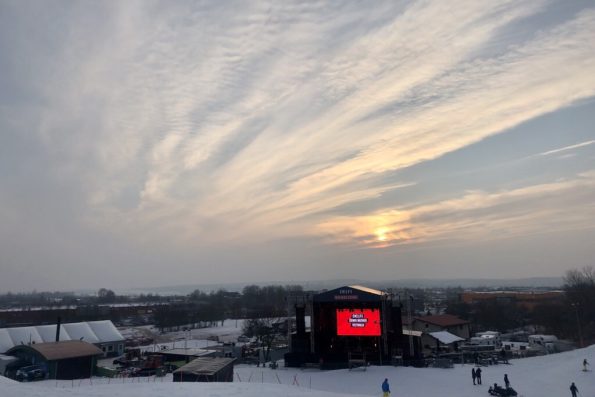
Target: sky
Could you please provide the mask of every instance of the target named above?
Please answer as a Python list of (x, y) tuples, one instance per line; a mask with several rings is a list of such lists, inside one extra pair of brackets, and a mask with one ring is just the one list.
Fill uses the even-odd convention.
[(104, 287), (117, 288), (202, 283), (320, 280), (328, 279), (395, 280), (406, 278), (510, 278), (563, 275), (566, 270), (595, 264), (595, 7), (591, 1), (460, 1), (455, 5), (442, 1), (309, 2), (273, 1), (128, 1), (124, 2), (0, 0), (0, 292), (27, 290), (67, 290)]

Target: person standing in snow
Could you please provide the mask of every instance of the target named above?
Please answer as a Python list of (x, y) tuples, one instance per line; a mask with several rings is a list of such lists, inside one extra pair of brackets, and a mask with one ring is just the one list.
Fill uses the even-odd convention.
[(504, 376), (504, 381), (506, 389), (508, 389), (510, 387), (510, 383), (507, 375), (506, 373)]
[(572, 397), (577, 397), (578, 389), (573, 381), (570, 387), (570, 390), (572, 394)]
[(387, 377), (382, 384), (383, 397), (389, 397), (390, 395), (390, 388)]
[(473, 385), (476, 385), (476, 373), (475, 368), (472, 368), (472, 372), (471, 373), (472, 375)]
[(587, 366), (589, 366), (590, 365), (587, 360), (586, 357), (583, 362), (583, 371), (586, 371), (584, 372), (588, 371)]
[(480, 385), (482, 384), (481, 377), (482, 369), (478, 367), (475, 372), (476, 374), (477, 384)]
[(503, 363), (508, 364), (507, 355), (505, 348), (502, 348), (500, 352), (500, 355)]

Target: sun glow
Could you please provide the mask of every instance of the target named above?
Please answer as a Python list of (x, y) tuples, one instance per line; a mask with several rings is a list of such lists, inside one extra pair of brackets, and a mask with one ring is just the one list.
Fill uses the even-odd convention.
[(375, 230), (374, 233), (375, 234), (378, 241), (382, 242), (386, 242), (388, 239), (387, 233), (390, 231), (388, 227), (380, 227)]
[(411, 235), (412, 226), (409, 213), (402, 211), (393, 210), (375, 213), (374, 215), (350, 217), (344, 216), (335, 218), (318, 225), (318, 233), (324, 234), (328, 240), (335, 242), (347, 244), (355, 244), (370, 248), (383, 248), (399, 244), (404, 244), (409, 242), (415, 237)]

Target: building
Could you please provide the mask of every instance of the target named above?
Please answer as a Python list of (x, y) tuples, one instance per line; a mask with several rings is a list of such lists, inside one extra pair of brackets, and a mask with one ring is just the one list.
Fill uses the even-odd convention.
[(435, 315), (417, 317), (413, 317), (411, 324), (407, 325), (408, 330), (422, 333), (420, 343), (422, 347), (422, 351), (424, 355), (438, 353), (441, 351), (458, 350), (458, 344), (470, 337), (469, 322), (461, 319), (456, 316), (447, 314)]
[(164, 361), (174, 362), (175, 361), (182, 361), (191, 362), (197, 358), (204, 357), (213, 357), (217, 355), (217, 351), (213, 350), (204, 349), (198, 348), (174, 348), (170, 349), (166, 349), (158, 351), (155, 354), (163, 355)]
[(173, 372), (173, 382), (233, 382), (233, 373), (235, 359), (231, 358), (215, 357), (202, 357), (194, 360), (178, 369)]
[(89, 378), (93, 373), (95, 369), (97, 359), (103, 354), (102, 350), (90, 343), (77, 340), (66, 341), (17, 345), (8, 350), (7, 354), (17, 358), (28, 365), (41, 365), (48, 369), (48, 379), (74, 379)]
[(305, 307), (296, 306), (296, 334), (292, 335), (290, 352), (285, 355), (286, 366), (318, 365), (322, 368), (335, 368), (348, 367), (355, 363), (391, 364), (393, 357), (408, 354), (404, 349), (401, 321), (401, 305), (393, 302), (391, 295), (381, 291), (359, 286), (346, 286), (314, 295), (306, 305), (311, 311), (310, 333), (305, 331)]
[(469, 339), (470, 335), (469, 321), (463, 320), (456, 316), (448, 314), (442, 314), (440, 315), (435, 315), (414, 317), (411, 326), (411, 330), (421, 331), (426, 333), (442, 331), (446, 331), (459, 337), (465, 339)]
[(6, 352), (14, 346), (44, 343), (59, 341), (66, 341), (77, 340), (91, 343), (101, 349), (103, 356), (117, 356), (124, 353), (124, 338), (110, 320), (103, 321), (99, 321), (45, 325), (25, 327), (5, 328), (0, 329), (0, 354)]
[(458, 350), (458, 344), (466, 340), (447, 331), (437, 331), (435, 332), (423, 333), (421, 338), (422, 344), (425, 348), (429, 347), (432, 352), (436, 354), (447, 353), (453, 352)]
[(554, 290), (554, 291), (473, 291), (467, 291), (459, 294), (459, 300), (464, 303), (471, 304), (487, 301), (491, 301), (506, 304), (513, 304), (531, 310), (541, 304), (563, 303), (564, 295), (563, 291)]

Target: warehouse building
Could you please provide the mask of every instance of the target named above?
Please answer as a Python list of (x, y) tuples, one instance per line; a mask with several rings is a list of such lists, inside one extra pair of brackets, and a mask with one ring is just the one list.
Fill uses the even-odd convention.
[(5, 353), (10, 349), (18, 345), (27, 345), (45, 343), (58, 341), (84, 341), (95, 345), (101, 350), (104, 357), (114, 356), (118, 356), (124, 353), (124, 338), (110, 320), (103, 321), (97, 321), (60, 324), (59, 329), (57, 324), (24, 327), (6, 328), (0, 329), (0, 354)]

